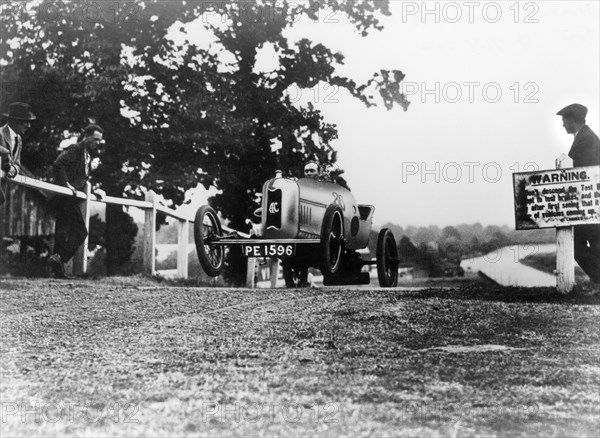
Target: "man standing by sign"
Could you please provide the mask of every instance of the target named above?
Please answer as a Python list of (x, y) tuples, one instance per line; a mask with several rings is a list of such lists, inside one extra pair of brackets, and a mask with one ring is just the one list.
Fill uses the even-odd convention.
[[(600, 165), (600, 139), (586, 124), (587, 108), (580, 104), (571, 104), (559, 111), (557, 115), (562, 116), (563, 125), (567, 133), (574, 135), (574, 141), (568, 154), (573, 160), (573, 167), (595, 166)], [(584, 272), (588, 275), (593, 283), (600, 286), (600, 224), (590, 224), (574, 226), (574, 247), (575, 259)]]

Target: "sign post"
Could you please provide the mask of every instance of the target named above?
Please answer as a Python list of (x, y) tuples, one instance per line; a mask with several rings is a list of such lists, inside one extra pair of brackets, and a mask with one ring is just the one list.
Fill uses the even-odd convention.
[[(575, 284), (574, 265), (574, 228), (570, 226), (556, 228), (556, 245), (557, 249), (556, 260), (557, 282), (557, 290), (563, 294), (567, 294), (571, 292)], [(555, 163), (557, 169), (569, 168), (572, 167), (572, 159), (564, 154), (557, 158)]]
[(88, 234), (83, 243), (77, 250), (73, 258), (73, 274), (78, 275), (86, 274), (88, 269), (88, 248), (89, 234), (90, 226), (89, 228), (90, 216), (90, 206), (91, 184), (87, 181), (85, 188), (86, 199), (80, 202), (80, 207)]

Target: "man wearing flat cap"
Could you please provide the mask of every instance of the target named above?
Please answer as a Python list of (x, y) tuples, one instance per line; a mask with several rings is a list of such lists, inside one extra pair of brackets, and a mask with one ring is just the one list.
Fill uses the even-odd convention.
[(22, 140), (21, 135), (25, 133), (31, 126), (31, 121), (35, 120), (36, 116), (31, 112), (31, 108), (28, 104), (20, 102), (16, 102), (9, 105), (8, 112), (3, 114), (8, 120), (7, 124), (0, 128), (0, 144), (2, 156), (2, 170), (6, 172), (8, 176), (12, 178), (22, 172), (21, 160)]
[[(586, 124), (587, 107), (577, 103), (566, 106), (556, 114), (562, 117), (563, 125), (567, 133), (574, 135), (574, 141), (568, 154), (573, 160), (573, 167), (595, 166), (600, 165), (600, 139)], [(574, 244), (575, 260), (595, 285), (600, 285), (600, 224), (595, 224), (574, 226)]]

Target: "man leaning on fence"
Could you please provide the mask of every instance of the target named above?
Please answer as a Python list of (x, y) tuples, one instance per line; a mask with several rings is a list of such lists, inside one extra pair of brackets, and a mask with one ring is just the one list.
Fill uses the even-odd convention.
[[(562, 116), (563, 125), (567, 133), (574, 135), (574, 141), (568, 154), (573, 160), (573, 167), (595, 166), (600, 165), (600, 139), (586, 124), (587, 108), (580, 104), (572, 104), (560, 110), (557, 115)], [(600, 288), (600, 224), (590, 224), (574, 226), (574, 247), (575, 259), (584, 272), (589, 276), (593, 284)]]
[(89, 153), (94, 153), (103, 142), (103, 131), (100, 126), (92, 124), (86, 127), (83, 133), (83, 139), (60, 154), (52, 166), (55, 182), (72, 190), (74, 197), (57, 196), (52, 200), (56, 213), (56, 219), (54, 253), (48, 260), (49, 267), (57, 278), (66, 278), (64, 264), (68, 262), (86, 239), (88, 232), (80, 205), (80, 201), (76, 196), (77, 191), (83, 191), (89, 178), (91, 158)]

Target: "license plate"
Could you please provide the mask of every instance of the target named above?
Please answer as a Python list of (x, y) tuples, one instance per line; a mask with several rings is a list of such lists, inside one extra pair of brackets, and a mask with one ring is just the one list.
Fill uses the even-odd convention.
[(242, 251), (245, 257), (286, 257), (295, 255), (295, 244), (274, 244), (256, 243), (254, 244), (242, 244)]

